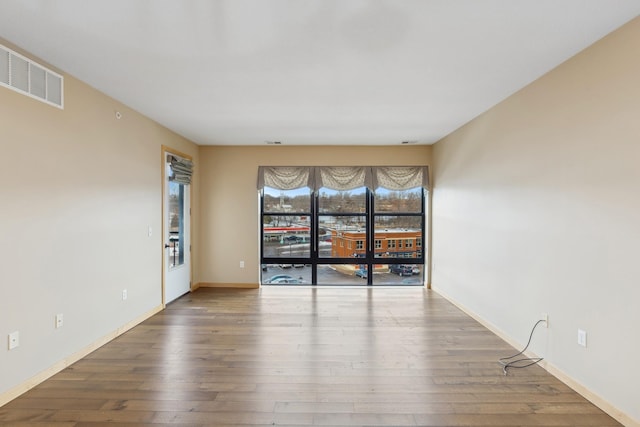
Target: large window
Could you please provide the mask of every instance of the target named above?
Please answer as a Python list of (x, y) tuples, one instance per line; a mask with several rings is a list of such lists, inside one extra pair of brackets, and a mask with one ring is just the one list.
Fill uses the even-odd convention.
[(367, 217), (367, 187), (360, 187), (347, 191), (322, 187), (317, 190), (317, 208), (318, 239), (326, 243), (319, 245), (318, 258), (344, 258), (355, 257), (362, 252), (363, 242), (357, 240), (357, 231), (366, 229)]
[(262, 241), (263, 257), (270, 258), (310, 258), (311, 254), (310, 246), (311, 238), (311, 192), (309, 188), (304, 188), (293, 190), (280, 190), (270, 187), (265, 187), (263, 191)]
[(427, 184), (427, 167), (260, 167), (258, 179), (260, 194), (262, 233), (261, 258), (263, 284), (274, 284), (423, 285), (425, 223), (425, 199)]

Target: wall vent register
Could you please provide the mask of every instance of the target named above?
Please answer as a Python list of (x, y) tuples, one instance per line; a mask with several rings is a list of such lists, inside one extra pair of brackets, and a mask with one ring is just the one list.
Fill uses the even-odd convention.
[(8, 48), (0, 44), (0, 85), (59, 108), (63, 109), (63, 76)]

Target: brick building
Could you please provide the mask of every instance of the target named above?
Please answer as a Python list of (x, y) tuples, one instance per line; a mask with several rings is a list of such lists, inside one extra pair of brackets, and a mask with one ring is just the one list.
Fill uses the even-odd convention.
[[(421, 230), (388, 229), (383, 230), (376, 230), (373, 245), (375, 256), (382, 258), (417, 258), (421, 257), (423, 248), (423, 239)], [(349, 231), (339, 230), (332, 230), (332, 257), (336, 258), (341, 257), (347, 258), (358, 257), (364, 257), (366, 252), (366, 234), (364, 230), (353, 230)]]

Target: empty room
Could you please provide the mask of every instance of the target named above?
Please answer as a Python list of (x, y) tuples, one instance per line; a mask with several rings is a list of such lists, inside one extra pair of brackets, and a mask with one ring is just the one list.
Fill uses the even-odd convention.
[(639, 310), (640, 174), (640, 2), (633, 0), (96, 0), (0, 0), (0, 189), (3, 238), (0, 247), (0, 425), (17, 426), (306, 426), (640, 426)]

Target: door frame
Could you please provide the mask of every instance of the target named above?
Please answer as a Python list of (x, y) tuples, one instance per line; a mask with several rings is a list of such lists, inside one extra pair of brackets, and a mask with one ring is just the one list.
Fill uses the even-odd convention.
[[(160, 246), (162, 262), (161, 265), (161, 283), (162, 307), (166, 308), (166, 264), (165, 233), (165, 225), (167, 213), (166, 208), (167, 203), (166, 196), (167, 189), (166, 164), (166, 158), (168, 154), (174, 155), (193, 162), (192, 156), (167, 146), (161, 145), (161, 179), (162, 183), (161, 187), (162, 191), (161, 216), (161, 242)], [(189, 274), (190, 292), (193, 292), (193, 254), (191, 250), (193, 233), (193, 227), (191, 211), (193, 189), (192, 191), (193, 184), (189, 184), (189, 210), (188, 214), (190, 218), (189, 235)]]

